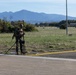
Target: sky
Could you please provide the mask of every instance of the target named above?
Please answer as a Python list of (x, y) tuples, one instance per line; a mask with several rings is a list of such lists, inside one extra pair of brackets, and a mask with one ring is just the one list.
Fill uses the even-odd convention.
[[(0, 0), (0, 12), (5, 12), (5, 11), (9, 12), (10, 11), (14, 12), (22, 10), (27, 10), (40, 13), (54, 14), (59, 14), (66, 15), (66, 0)], [(68, 7), (68, 16), (71, 16), (76, 17), (76, 0), (67, 0), (68, 2), (67, 1)]]

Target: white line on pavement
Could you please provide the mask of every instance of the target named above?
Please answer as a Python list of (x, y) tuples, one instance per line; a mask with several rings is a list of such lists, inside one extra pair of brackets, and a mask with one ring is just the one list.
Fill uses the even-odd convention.
[(14, 57), (18, 57), (22, 58), (20, 57), (24, 58), (22, 57), (26, 58), (30, 58), (39, 59), (43, 59), (54, 60), (67, 61), (76, 61), (76, 59), (63, 58), (59, 58), (51, 57), (43, 57), (35, 56), (31, 56), (19, 55), (10, 55), (0, 54), (0, 56), (9, 56)]

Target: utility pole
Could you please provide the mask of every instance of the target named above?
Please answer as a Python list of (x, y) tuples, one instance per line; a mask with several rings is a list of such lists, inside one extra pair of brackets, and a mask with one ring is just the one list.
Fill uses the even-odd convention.
[(66, 35), (68, 35), (68, 5), (67, 2), (69, 1), (66, 0)]

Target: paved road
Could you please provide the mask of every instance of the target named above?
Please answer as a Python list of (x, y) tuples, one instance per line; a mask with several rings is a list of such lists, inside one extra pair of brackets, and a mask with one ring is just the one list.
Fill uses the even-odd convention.
[(0, 55), (0, 75), (76, 75), (76, 59), (68, 59), (58, 58), (40, 57), (25, 56), (23, 56), (17, 55), (19, 56), (13, 55)]

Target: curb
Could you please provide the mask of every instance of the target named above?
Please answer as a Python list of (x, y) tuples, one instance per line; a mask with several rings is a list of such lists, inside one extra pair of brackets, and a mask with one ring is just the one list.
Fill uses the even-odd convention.
[(41, 53), (31, 54), (27, 54), (27, 56), (40, 56), (47, 55), (52, 54), (50, 55), (54, 54), (58, 54), (67, 53), (76, 52), (76, 50), (71, 50), (69, 51), (65, 51), (55, 52), (51, 52)]

